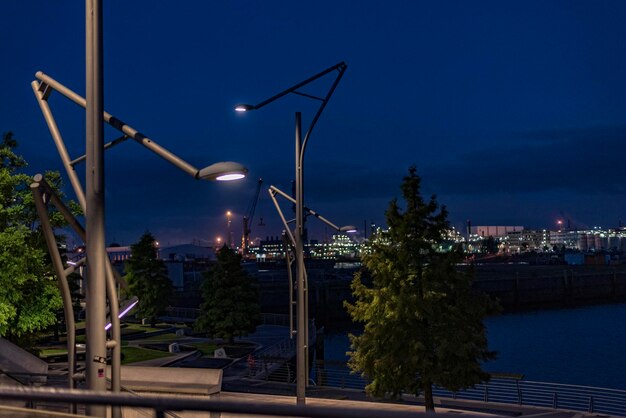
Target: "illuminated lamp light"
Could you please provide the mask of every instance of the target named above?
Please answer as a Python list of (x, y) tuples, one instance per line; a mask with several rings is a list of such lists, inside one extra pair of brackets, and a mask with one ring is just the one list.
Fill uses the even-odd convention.
[(228, 181), (237, 180), (245, 177), (245, 175), (240, 173), (233, 173), (231, 174), (227, 174), (220, 176), (216, 177), (215, 180), (220, 181)]
[(234, 110), (238, 112), (244, 112), (252, 110), (256, 109), (255, 108), (253, 105), (247, 104), (239, 104), (235, 106)]
[(196, 178), (204, 180), (208, 180), (229, 181), (244, 178), (248, 171), (243, 165), (235, 162), (220, 162), (211, 165), (200, 170), (196, 173)]
[[(133, 296), (132, 298), (128, 300), (126, 304), (120, 311), (118, 315), (119, 320), (129, 312), (138, 304), (139, 300), (137, 296)], [(112, 324), (110, 319), (105, 327), (105, 331), (107, 331), (111, 328)]]

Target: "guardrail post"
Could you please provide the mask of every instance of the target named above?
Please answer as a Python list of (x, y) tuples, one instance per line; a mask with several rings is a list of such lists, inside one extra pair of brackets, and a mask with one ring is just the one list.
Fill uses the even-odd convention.
[(558, 409), (558, 396), (557, 392), (554, 392), (553, 395), (553, 407), (554, 409)]
[(589, 407), (588, 411), (589, 413), (593, 413), (594, 406), (593, 401), (593, 396), (590, 396), (589, 399)]
[(324, 375), (325, 371), (325, 368), (321, 367), (317, 367), (316, 370), (317, 380), (318, 380), (317, 384), (318, 386), (322, 386), (326, 384), (326, 380)]
[(485, 383), (484, 388), (484, 402), (489, 402), (488, 391), (488, 387)]
[(523, 397), (521, 387), (520, 389), (519, 381), (516, 381), (517, 392), (518, 396), (518, 405), (522, 405), (523, 401)]
[(165, 418), (165, 417), (163, 409), (159, 408), (155, 408), (155, 417), (158, 418)]

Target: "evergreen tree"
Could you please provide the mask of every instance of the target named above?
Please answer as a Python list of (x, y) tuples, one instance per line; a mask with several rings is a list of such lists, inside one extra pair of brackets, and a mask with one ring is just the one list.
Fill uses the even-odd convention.
[(203, 301), (200, 308), (201, 312), (195, 323), (196, 330), (204, 332), (213, 337), (220, 337), (232, 344), (235, 336), (244, 336), (255, 330), (259, 321), (260, 311), (257, 288), (254, 281), (241, 266), (241, 256), (225, 245), (217, 253), (217, 262), (211, 271), (205, 275), (205, 279), (201, 286)]
[(137, 314), (150, 320), (152, 327), (156, 324), (157, 315), (163, 311), (168, 306), (173, 295), (173, 287), (164, 262), (157, 257), (157, 249), (156, 240), (150, 232), (145, 232), (137, 243), (131, 245), (131, 255), (126, 264), (126, 277), (131, 295), (138, 296), (139, 302), (136, 309)]
[(446, 208), (439, 206), (434, 195), (425, 202), (420, 193), (420, 178), (416, 173), (415, 167), (411, 167), (400, 188), (407, 207), (403, 212), (395, 198), (385, 213), (389, 230), (373, 237), (368, 253), (363, 258), (364, 272), (371, 276), (372, 288), (367, 287), (362, 281), (361, 271), (355, 275), (352, 285), (355, 303), (345, 303), (353, 321), (365, 324), (362, 335), (350, 335), (352, 348), (348, 364), (353, 371), (358, 372), (371, 381), (365, 389), (372, 395), (398, 397), (404, 392), (415, 394), (423, 393), (427, 410), (434, 411), (432, 385), (439, 385), (455, 392), (488, 379), (488, 375), (480, 369), (483, 362), (495, 358), (495, 353), (488, 350), (486, 332), (483, 321), (486, 315), (495, 312), (497, 306), (484, 295), (474, 292), (471, 287), (472, 274), (458, 271), (456, 265), (462, 258), (461, 248), (446, 252), (436, 252), (437, 243), (442, 241), (449, 227)]
[(489, 236), (488, 238), (482, 240), (481, 245), (481, 252), (488, 254), (497, 254), (498, 252), (498, 244), (496, 240), (493, 236)]
[[(39, 225), (32, 193), (29, 186), (33, 179), (22, 171), (27, 167), (26, 161), (14, 151), (18, 145), (12, 133), (4, 133), (0, 144), (0, 335), (23, 346), (29, 346), (37, 333), (56, 323), (56, 312), (63, 306), (43, 235)], [(61, 178), (59, 172), (46, 172), (45, 178), (61, 197)], [(53, 228), (61, 228), (66, 224), (60, 213), (50, 208), (49, 215)], [(79, 212), (76, 202), (70, 202), (70, 207), (75, 213)], [(60, 243), (64, 241), (63, 236), (56, 237)]]

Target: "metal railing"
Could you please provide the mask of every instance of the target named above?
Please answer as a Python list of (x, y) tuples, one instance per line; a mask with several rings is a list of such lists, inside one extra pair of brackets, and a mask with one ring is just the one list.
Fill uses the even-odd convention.
[[(278, 342), (259, 351), (250, 357), (254, 360), (248, 360), (248, 377), (265, 380), (270, 380), (270, 376), (280, 372), (280, 370), (286, 367), (289, 371), (289, 361), (295, 354), (295, 339), (286, 338)], [(292, 377), (287, 377), (284, 381), (289, 383), (293, 382)], [(289, 373), (289, 375), (295, 377), (295, 373)]]
[(509, 379), (496, 378), (485, 384), (481, 384), (469, 389), (455, 393), (436, 387), (433, 392), (436, 396), (487, 402), (492, 402), (551, 408), (572, 410), (593, 413), (600, 413), (618, 416), (626, 416), (626, 390), (621, 390), (572, 385)]
[[(433, 394), (438, 397), (484, 402), (571, 410), (584, 412), (609, 414), (616, 416), (626, 416), (626, 390), (530, 381), (510, 378), (492, 378), (488, 383), (476, 385), (471, 388), (457, 392), (453, 392), (437, 387), (433, 388)], [(312, 372), (316, 386), (324, 386), (363, 390), (367, 382), (358, 375), (350, 372), (344, 367), (316, 365)]]
[[(137, 396), (121, 393), (102, 392), (83, 390), (19, 387), (0, 387), (0, 400), (23, 400), (39, 402), (57, 402), (96, 405), (119, 406), (123, 408), (148, 408), (154, 411), (154, 415), (158, 418), (163, 418), (168, 411), (199, 411), (238, 414), (247, 414), (253, 416), (279, 416), (321, 418), (341, 417), (370, 418), (378, 418), (382, 416), (389, 418), (412, 418), (419, 416), (432, 416), (413, 407), (402, 409), (395, 408), (391, 405), (377, 404), (375, 408), (359, 406), (341, 406), (336, 404), (296, 405), (295, 400), (291, 405), (270, 400), (266, 401), (248, 399), (241, 397), (230, 400), (167, 395), (157, 395), (144, 394)], [(444, 414), (437, 415), (444, 417), (458, 416), (458, 414)], [(31, 416), (36, 416), (35, 410)]]
[[(469, 389), (457, 392), (453, 392), (437, 387), (433, 388), (433, 393), (436, 397), (490, 403), (495, 403), (606, 414), (614, 416), (626, 416), (626, 390), (622, 390), (530, 381), (508, 378), (492, 378), (489, 383), (476, 385)], [(0, 386), (0, 399), (15, 399), (28, 401), (29, 405), (36, 408), (44, 408), (53, 403), (98, 404), (147, 407), (164, 414), (179, 418), (171, 411), (188, 410), (234, 412), (245, 413), (242, 409), (235, 408), (228, 402), (223, 405), (214, 401), (204, 404), (191, 403), (180, 409), (175, 404), (163, 403), (164, 396), (157, 397), (162, 401), (150, 404), (152, 398), (123, 388), (126, 393), (109, 393), (95, 395), (90, 391), (32, 387), (30, 386)], [(322, 367), (318, 365), (312, 369), (310, 386), (363, 390), (367, 382), (360, 377), (337, 365)], [(248, 377), (279, 382), (292, 383), (296, 373), (290, 369), (289, 363), (283, 363), (283, 367), (258, 372)], [(271, 415), (318, 416), (337, 416), (319, 411), (307, 412), (291, 410), (287, 413), (282, 413), (280, 409), (266, 413)], [(264, 415), (263, 411), (270, 407), (266, 405), (261, 410), (248, 409), (259, 415)], [(256, 404), (253, 402), (245, 407), (256, 408)], [(263, 369), (263, 359), (260, 363), (255, 366)], [(27, 379), (33, 376), (24, 376), (20, 380)], [(198, 401), (198, 397), (190, 400)], [(273, 362), (268, 361), (268, 366)], [(186, 399), (178, 397), (174, 399)]]
[[(201, 309), (197, 308), (191, 308), (170, 306), (165, 309), (166, 315), (159, 318), (162, 320), (174, 320), (189, 321), (193, 322), (197, 319), (201, 312)], [(285, 314), (271, 313), (261, 313), (260, 318), (260, 324), (265, 325), (272, 325), (290, 327), (290, 322), (289, 315)], [(314, 323), (314, 320), (309, 321)]]

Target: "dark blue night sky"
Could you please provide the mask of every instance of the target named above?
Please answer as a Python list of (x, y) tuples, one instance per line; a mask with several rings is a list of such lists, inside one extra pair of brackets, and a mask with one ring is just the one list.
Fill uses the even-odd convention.
[[(240, 219), (251, 202), (259, 176), (266, 180), (255, 218), (263, 217), (266, 227), (253, 226), (253, 236), (278, 235), (281, 223), (264, 189), (272, 183), (287, 191), (293, 176), (294, 111), (302, 111), (305, 123), (311, 119), (317, 103), (292, 95), (250, 114), (235, 114), (234, 104), (258, 102), (342, 60), (349, 67), (312, 135), (305, 161), (306, 204), (339, 224), (384, 223), (384, 211), (410, 165), (416, 164), (426, 194), (437, 193), (440, 202), (448, 206), (453, 224), (460, 228), (468, 218), (476, 225), (523, 225), (535, 228), (552, 227), (559, 216), (569, 219), (573, 226), (615, 226), (626, 219), (626, 24), (626, 2), (620, 1), (326, 1), (198, 1), (170, 2), (109, 0), (104, 2), (105, 109), (198, 167), (225, 160), (242, 161), (251, 171), (242, 183), (220, 184), (195, 181), (132, 141), (114, 148), (106, 154), (107, 242), (132, 243), (147, 229), (164, 243), (201, 242), (226, 234), (225, 210), (232, 209), (235, 235), (239, 235)], [(83, 1), (5, 1), (0, 8), (0, 131), (14, 131), (32, 173), (63, 168), (29, 84), (39, 69), (84, 95), (84, 5)], [(49, 100), (73, 158), (84, 152), (84, 111), (57, 94)], [(305, 91), (323, 95), (332, 79), (324, 78)], [(312, 237), (323, 238), (325, 230), (313, 220), (309, 221)], [(117, 132), (106, 128), (106, 141), (116, 138)]]

